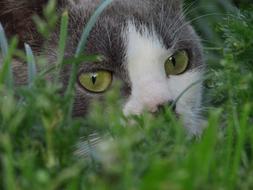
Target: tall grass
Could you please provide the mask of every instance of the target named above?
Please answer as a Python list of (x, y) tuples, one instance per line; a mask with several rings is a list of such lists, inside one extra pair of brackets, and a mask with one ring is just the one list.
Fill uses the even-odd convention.
[[(147, 113), (135, 118), (134, 127), (128, 127), (128, 121), (122, 116), (118, 85), (106, 95), (104, 104), (94, 103), (93, 108), (88, 117), (84, 119), (69, 118), (71, 105), (67, 96), (73, 97), (73, 87), (78, 61), (100, 59), (96, 56), (80, 55), (87, 39), (89, 33), (98, 16), (110, 1), (104, 1), (103, 6), (99, 8), (86, 27), (75, 58), (65, 61), (64, 57), (67, 35), (68, 15), (65, 11), (61, 18), (61, 26), (57, 66), (46, 71), (37, 71), (34, 55), (29, 44), (25, 45), (29, 78), (29, 86), (13, 87), (11, 67), (12, 58), (16, 51), (17, 39), (10, 40), (8, 45), (2, 26), (0, 29), (0, 42), (3, 58), (0, 75), (0, 189), (12, 190), (17, 189), (114, 189), (195, 189), (253, 189), (253, 183), (253, 86), (252, 66), (253, 36), (253, 10), (238, 12), (232, 16), (226, 16), (219, 26), (220, 37), (224, 42), (221, 48), (222, 58), (215, 67), (209, 66), (211, 78), (206, 81), (208, 99), (212, 106), (208, 108), (207, 123), (208, 127), (201, 138), (189, 139), (185, 133), (181, 121), (177, 119), (169, 109), (162, 114), (156, 117)], [(48, 81), (42, 77), (45, 72), (54, 72), (58, 73), (63, 64), (68, 64), (74, 62), (72, 79), (65, 97), (59, 96), (60, 83), (56, 75), (56, 80)], [(77, 145), (84, 150), (85, 154), (76, 151)], [(51, 14), (55, 11), (51, 9), (44, 13)], [(99, 143), (94, 146), (94, 142)]]

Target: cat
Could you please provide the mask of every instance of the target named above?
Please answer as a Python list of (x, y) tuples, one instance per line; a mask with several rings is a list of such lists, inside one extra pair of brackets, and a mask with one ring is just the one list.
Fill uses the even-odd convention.
[[(89, 37), (85, 53), (103, 55), (103, 61), (98, 63), (80, 63), (76, 85), (76, 93), (73, 111), (73, 116), (84, 117), (89, 111), (90, 102), (95, 98), (103, 96), (105, 92), (109, 90), (114, 81), (120, 80), (122, 85), (122, 98), (125, 102), (122, 106), (122, 110), (125, 115), (139, 115), (146, 111), (153, 113), (158, 112), (163, 107), (169, 107), (174, 100), (191, 84), (202, 79), (205, 69), (202, 47), (200, 40), (193, 28), (185, 18), (182, 8), (183, 3), (179, 0), (114, 0), (104, 11), (97, 21)], [(32, 18), (34, 14), (42, 15), (43, 6), (47, 3), (47, 0), (0, 0), (0, 20), (8, 36), (18, 35), (21, 49), (25, 42), (31, 45), (36, 54), (46, 56), (51, 64), (56, 63), (56, 52), (59, 33), (58, 27), (53, 33), (46, 44), (42, 37), (36, 30)], [(74, 53), (85, 25), (92, 14), (101, 2), (100, 0), (58, 0), (57, 9), (59, 13), (66, 9), (69, 13), (69, 32), (65, 57), (72, 57)], [(202, 83), (200, 82), (186, 92), (175, 105), (174, 111), (183, 121), (189, 135), (200, 135), (204, 128), (201, 115), (202, 93)], [(22, 85), (27, 83), (27, 64), (16, 60), (13, 67), (16, 85)], [(66, 66), (60, 75), (65, 88), (70, 77), (71, 66)]]

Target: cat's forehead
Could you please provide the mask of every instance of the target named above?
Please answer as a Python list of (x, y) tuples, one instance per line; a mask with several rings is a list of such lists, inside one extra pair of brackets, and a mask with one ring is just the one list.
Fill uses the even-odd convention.
[[(128, 25), (129, 21), (132, 21), (137, 29), (142, 33), (143, 25), (150, 30), (155, 30), (165, 43), (169, 47), (175, 38), (180, 38), (181, 32), (180, 27), (188, 25), (185, 21), (181, 9), (179, 5), (180, 4), (178, 0), (173, 0), (169, 1), (165, 0), (130, 0), (126, 1), (118, 0), (114, 0), (110, 6), (106, 9), (100, 17), (91, 35), (92, 40), (92, 36), (98, 39), (99, 37), (103, 40), (108, 40), (110, 44), (111, 40), (116, 40), (121, 34), (123, 28)], [(88, 20), (93, 11), (93, 9), (89, 9), (90, 14), (86, 14)], [(82, 11), (87, 11), (87, 8)], [(170, 35), (175, 32), (175, 35)], [(180, 30), (177, 32), (175, 31)]]
[[(107, 40), (114, 39), (120, 36), (121, 31), (123, 26), (127, 24), (129, 20), (133, 20), (137, 28), (142, 28), (143, 24), (144, 25), (149, 28), (155, 26), (155, 28), (161, 35), (168, 44), (172, 40), (171, 36), (166, 34), (174, 31), (181, 25), (185, 22), (181, 12), (181, 4), (179, 0), (173, 0), (169, 1), (165, 0), (129, 0), (125, 1), (119, 0), (114, 0), (103, 12), (96, 24), (90, 36), (91, 40), (100, 38), (101, 43)], [(83, 4), (83, 6), (77, 5), (78, 6), (70, 10), (71, 24), (70, 28), (76, 28), (72, 33), (73, 37), (78, 41), (78, 37), (82, 31), (82, 27), (86, 24), (93, 13), (98, 6), (100, 1), (95, 0), (79, 0), (79, 2)]]
[[(187, 23), (181, 13), (181, 9), (174, 8), (178, 6), (178, 1), (170, 1), (160, 0), (156, 1), (144, 0), (135, 0), (123, 1), (115, 0), (103, 13), (98, 20), (90, 35), (85, 53), (94, 54), (101, 54), (105, 56), (105, 61), (100, 64), (82, 66), (82, 69), (91, 68), (113, 69), (114, 72), (120, 72), (120, 75), (124, 71), (122, 65), (124, 63), (127, 51), (126, 33), (129, 29), (129, 21), (140, 35), (147, 33), (155, 33), (155, 35), (166, 50), (176, 51), (178, 49), (187, 49), (189, 54), (192, 54), (193, 59), (197, 60), (196, 66), (201, 65), (201, 49), (199, 41), (198, 43), (198, 38), (191, 26)], [(96, 3), (93, 3), (93, 8), (89, 8), (79, 9), (72, 14), (72, 19), (70, 23), (71, 37), (71, 41), (75, 41), (73, 48), (74, 49), (80, 38), (82, 31), (82, 27), (86, 24), (92, 13), (92, 10), (96, 8)], [(176, 2), (176, 6), (172, 4)], [(86, 12), (90, 10), (90, 14)]]

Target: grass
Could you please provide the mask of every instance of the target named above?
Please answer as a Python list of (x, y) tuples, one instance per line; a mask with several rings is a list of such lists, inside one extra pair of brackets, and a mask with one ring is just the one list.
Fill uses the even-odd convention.
[[(12, 190), (17, 189), (74, 189), (171, 189), (175, 190), (216, 189), (244, 189), (253, 189), (253, 78), (252, 74), (253, 56), (253, 10), (242, 10), (231, 16), (225, 16), (218, 26), (220, 39), (223, 43), (219, 46), (221, 59), (215, 64), (209, 66), (210, 79), (206, 80), (205, 85), (207, 92), (205, 96), (208, 101), (208, 107), (206, 113), (208, 127), (201, 138), (188, 138), (183, 129), (181, 122), (176, 119), (169, 109), (155, 118), (147, 113), (140, 117), (133, 118), (135, 122), (133, 127), (128, 127), (128, 122), (122, 115), (120, 107), (118, 88), (106, 93), (106, 102), (102, 105), (94, 103), (92, 111), (86, 119), (77, 119), (69, 117), (69, 103), (74, 94), (70, 91), (64, 98), (57, 93), (62, 88), (57, 78), (57, 74), (62, 65), (73, 61), (77, 63), (81, 60), (99, 59), (99, 57), (85, 55), (80, 57), (78, 52), (76, 57), (64, 63), (63, 58), (67, 34), (68, 16), (66, 12), (62, 14), (58, 61), (56, 67), (43, 71), (36, 71), (36, 63), (30, 47), (26, 45), (26, 52), (29, 74), (29, 85), (20, 87), (13, 87), (11, 71), (11, 60), (16, 51), (17, 39), (11, 40), (8, 45), (2, 29), (0, 27), (0, 37), (1, 51), (4, 57), (0, 76), (0, 189)], [(56, 71), (56, 79), (50, 82), (42, 78), (46, 73)], [(78, 144), (85, 151), (81, 154), (76, 152)], [(51, 4), (47, 14), (54, 12)], [(97, 140), (101, 143), (94, 147), (93, 143)], [(83, 33), (87, 37), (90, 29)], [(71, 89), (74, 84), (69, 84)], [(52, 28), (51, 24), (47, 28)], [(101, 139), (96, 139), (97, 135)]]

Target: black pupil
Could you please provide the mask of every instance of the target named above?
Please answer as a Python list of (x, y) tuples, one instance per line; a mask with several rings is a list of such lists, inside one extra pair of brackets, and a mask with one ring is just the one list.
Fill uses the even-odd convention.
[(93, 75), (91, 78), (93, 85), (95, 85), (97, 78), (97, 76)]
[(176, 61), (175, 57), (170, 57), (170, 60), (175, 68), (176, 65)]

